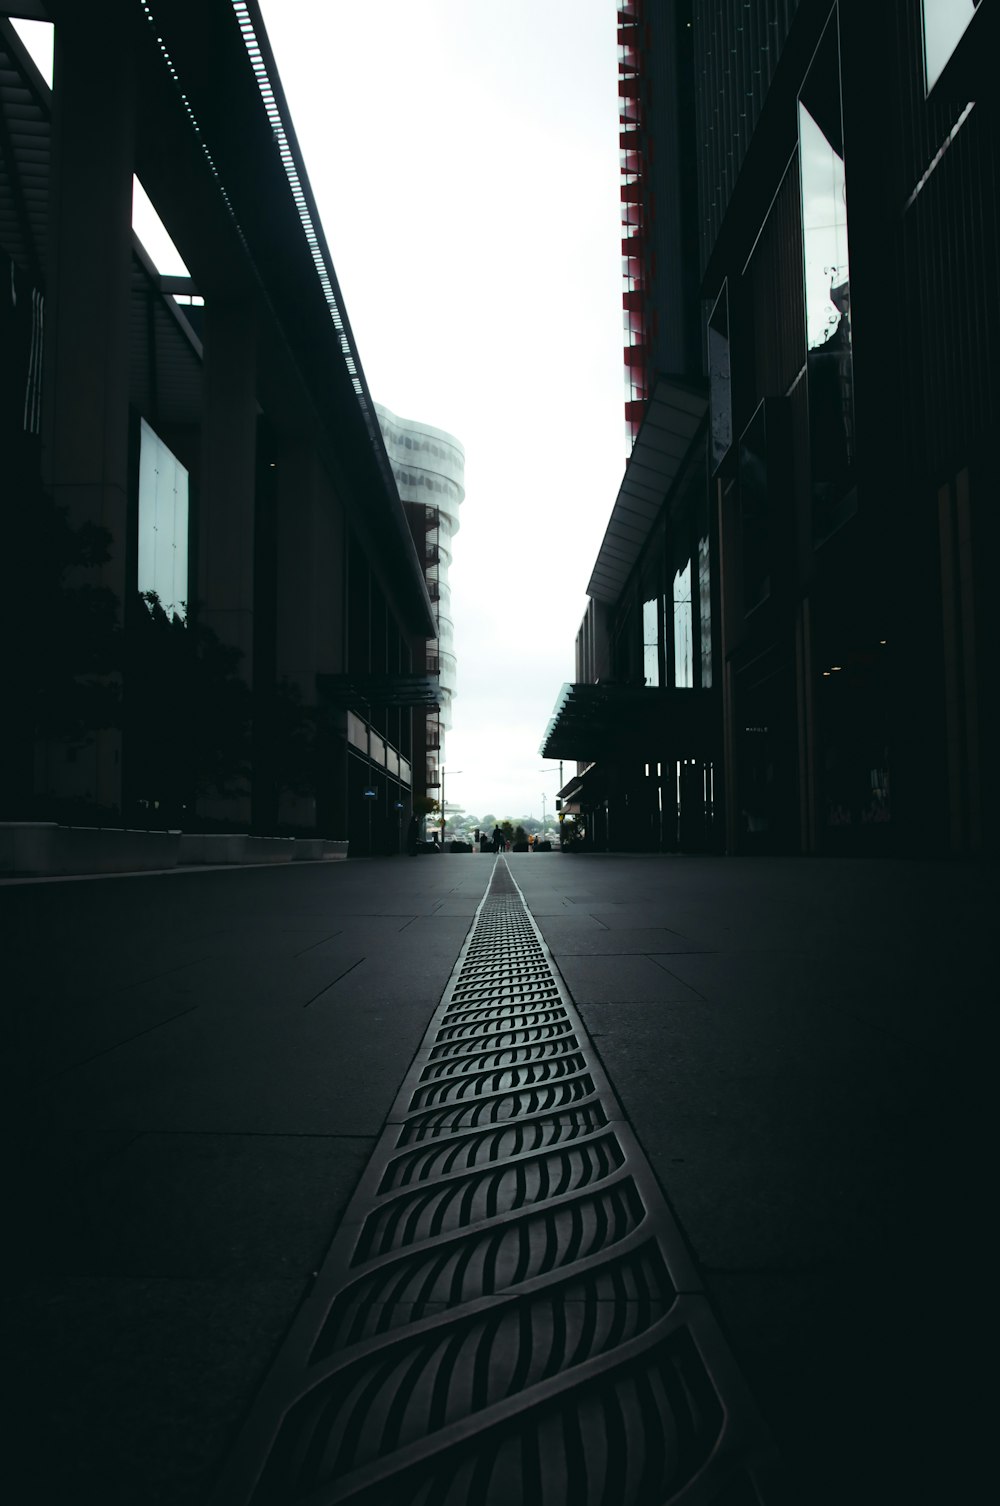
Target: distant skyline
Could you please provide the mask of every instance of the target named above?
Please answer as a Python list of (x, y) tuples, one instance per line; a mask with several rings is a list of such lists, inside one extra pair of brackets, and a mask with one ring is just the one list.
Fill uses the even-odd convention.
[[(541, 816), (542, 792), (552, 812), (559, 766), (545, 766), (537, 752), (562, 683), (573, 678), (574, 639), (586, 605), (585, 590), (625, 465), (618, 146), (616, 9), (611, 0), (505, 0), (384, 0), (377, 12), (339, 0), (262, 0), (261, 8), (372, 398), (401, 416), (454, 433), (466, 450), (466, 494), (451, 572), (459, 683), (446, 748), (447, 800), (477, 815)], [(140, 238), (161, 271), (177, 270), (138, 194), (133, 218)]]

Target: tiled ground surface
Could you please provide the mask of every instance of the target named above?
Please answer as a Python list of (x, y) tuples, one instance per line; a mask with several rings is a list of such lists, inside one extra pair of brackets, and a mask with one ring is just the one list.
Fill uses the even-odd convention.
[[(992, 955), (997, 893), (995, 865), (593, 857), (558, 871), (523, 863), (514, 871), (697, 1259), (716, 1310), (810, 1502), (972, 1500), (978, 1487), (977, 1432), (985, 1423), (982, 1395), (974, 1383), (985, 1276), (990, 1029), (996, 985)], [(639, 964), (633, 989), (623, 987), (618, 967)], [(654, 988), (652, 962), (668, 969)]]
[[(9, 1231), (3, 1244), (6, 1346), (16, 1383), (8, 1468), (16, 1500), (201, 1503), (320, 1263), (440, 998), (487, 880), (489, 858), (434, 858), (2, 888)], [(990, 1436), (981, 1376), (992, 1172), (990, 1168), (996, 871), (984, 865), (550, 856), (510, 859), (620, 1102), (665, 1192), (741, 1366), (811, 1502), (933, 1502), (976, 1499), (976, 1441)]]

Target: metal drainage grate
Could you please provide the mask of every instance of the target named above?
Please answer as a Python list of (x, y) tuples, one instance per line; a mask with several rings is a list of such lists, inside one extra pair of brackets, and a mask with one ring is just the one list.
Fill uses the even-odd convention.
[(334, 1506), (664, 1506), (754, 1506), (776, 1467), (770, 1442), (709, 1309), (684, 1245), (504, 860), (496, 865), (458, 964), (316, 1282), (256, 1402), (214, 1500), (217, 1506)]

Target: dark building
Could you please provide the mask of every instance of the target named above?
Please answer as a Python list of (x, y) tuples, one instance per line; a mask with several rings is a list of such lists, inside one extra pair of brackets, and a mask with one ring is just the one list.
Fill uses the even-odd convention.
[[(904, 0), (891, 8), (825, 0), (731, 0), (718, 4), (620, 6), (623, 113), (623, 214), (640, 249), (623, 263), (643, 284), (627, 290), (627, 317), (635, 318), (629, 369), (645, 372), (625, 412), (636, 441), (591, 588), (610, 632), (604, 675), (629, 687), (649, 766), (657, 743), (672, 764), (664, 808), (677, 790), (679, 814), (672, 842), (615, 814), (642, 801), (642, 788), (611, 709), (571, 721), (566, 708), (597, 691), (567, 688), (544, 749), (587, 760), (577, 794), (595, 837), (615, 845), (703, 845), (707, 834), (731, 851), (978, 851), (998, 834), (996, 696), (987, 678), (997, 610), (987, 577), (996, 542), (990, 458), (1000, 422), (995, 354), (1000, 327), (997, 218), (997, 120), (986, 72), (1000, 25), (996, 0)], [(651, 638), (643, 623), (649, 550), (689, 487), (709, 565), (694, 638), (711, 647), (711, 675), (650, 682)], [(628, 502), (630, 482), (649, 480), (644, 431), (655, 423), (656, 392), (705, 373), (710, 412), (675, 475), (651, 483), (645, 513)], [(694, 750), (695, 725), (685, 702), (718, 696), (717, 738)], [(668, 308), (679, 330), (696, 307), (703, 317), (700, 350), (663, 340)], [(697, 798), (697, 759), (710, 816), (684, 829), (683, 769)], [(674, 700), (639, 693), (644, 681), (677, 690)], [(621, 578), (607, 586), (603, 558), (617, 556)], [(587, 812), (587, 782), (602, 798)], [(666, 627), (656, 652), (672, 656)]]
[(719, 629), (713, 603), (717, 565), (708, 495), (709, 389), (704, 369), (698, 263), (698, 184), (695, 172), (692, 7), (686, 0), (657, 4), (634, 0), (618, 10), (623, 307), (628, 463), (587, 589), (591, 601), (577, 640), (575, 684), (564, 687), (542, 749), (543, 756), (577, 760), (578, 774), (560, 791), (564, 807), (576, 815), (589, 845), (636, 850), (714, 849), (722, 842), (718, 786), (722, 769), (722, 723), (719, 687)]
[[(107, 0), (97, 5), (32, 0), (4, 12), (54, 23), (54, 79), (49, 89), (8, 19), (0, 19), (0, 416), (4, 452), (5, 608), (15, 615), (4, 635), (7, 710), (2, 795), (7, 818), (308, 833), (350, 838), (353, 851), (395, 850), (411, 794), (411, 706), (433, 700), (433, 687), (412, 672), (414, 653), (435, 630), (434, 618), (256, 0)], [(137, 174), (191, 273), (189, 278), (159, 276), (131, 230), (132, 174)], [(152, 590), (167, 612), (149, 609)]]

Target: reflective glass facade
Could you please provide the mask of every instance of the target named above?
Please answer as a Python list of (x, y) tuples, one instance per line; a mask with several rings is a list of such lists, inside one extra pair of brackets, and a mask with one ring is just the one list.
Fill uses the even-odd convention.
[(644, 683), (649, 686), (657, 686), (661, 683), (660, 670), (659, 624), (661, 615), (660, 599), (657, 594), (645, 599), (642, 606)]
[(711, 456), (713, 469), (720, 465), (732, 444), (732, 413), (728, 299), (728, 284), (724, 284), (709, 319), (707, 339), (711, 402)]
[(166, 612), (185, 617), (188, 594), (188, 473), (145, 420), (140, 420), (139, 510), (137, 588), (140, 593), (154, 592)]
[(852, 512), (855, 475), (854, 394), (846, 180), (842, 120), (838, 23), (833, 15), (799, 95), (798, 128), (807, 341), (808, 387), (814, 542), (822, 543)]
[(924, 41), (925, 80), (927, 91), (931, 90), (951, 57), (972, 19), (980, 0), (922, 0)]
[(692, 561), (689, 553), (682, 566), (674, 572), (672, 590), (674, 665), (674, 685), (678, 688), (691, 688), (694, 684), (694, 641), (691, 585), (692, 581)]
[(698, 601), (699, 617), (701, 686), (708, 688), (713, 684), (712, 617), (710, 543), (705, 518), (705, 532), (699, 531), (698, 546)]

